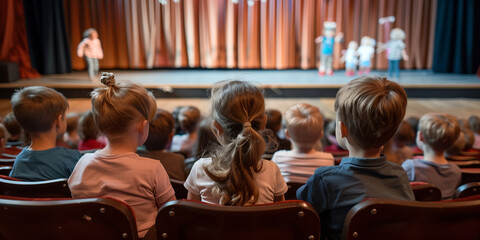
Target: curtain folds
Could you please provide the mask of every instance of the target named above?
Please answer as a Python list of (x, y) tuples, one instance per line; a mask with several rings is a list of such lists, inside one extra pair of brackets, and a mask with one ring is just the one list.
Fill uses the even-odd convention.
[[(324, 21), (337, 21), (337, 32), (345, 32), (344, 42), (335, 45), (334, 69), (344, 68), (339, 60), (349, 41), (360, 41), (361, 37), (368, 36), (375, 38), (379, 42), (386, 42), (388, 35), (378, 22), (378, 18), (392, 15), (397, 19), (391, 26), (405, 29), (407, 37), (405, 41), (410, 60), (402, 64), (405, 69), (431, 69), (432, 62), (437, 0), (141, 0), (120, 0), (116, 1), (102, 0), (64, 0), (65, 12), (71, 54), (75, 57), (75, 50), (84, 29), (91, 27), (97, 28), (102, 42), (105, 57), (100, 63), (102, 68), (131, 68), (136, 69), (165, 68), (259, 68), (263, 69), (316, 68), (319, 60), (319, 45), (314, 43), (314, 39), (322, 33)], [(373, 62), (374, 68), (385, 69), (388, 64), (383, 54), (377, 54)], [(81, 58), (73, 57), (72, 64), (74, 69), (85, 69), (85, 64)]]
[(27, 33), (25, 25), (25, 16), (23, 6), (23, 1), (19, 0), (2, 0), (0, 3), (0, 31), (3, 35), (0, 35), (0, 61), (11, 62), (17, 63), (19, 68), (21, 78), (39, 78), (40, 74), (32, 67), (30, 58), (29, 49), (27, 38)]

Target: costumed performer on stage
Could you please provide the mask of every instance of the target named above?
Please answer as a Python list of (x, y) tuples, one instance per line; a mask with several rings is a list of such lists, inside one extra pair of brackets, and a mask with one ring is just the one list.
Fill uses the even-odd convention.
[(328, 21), (324, 23), (323, 35), (319, 36), (315, 39), (315, 43), (323, 43), (320, 49), (321, 61), (320, 59), (319, 74), (321, 76), (325, 76), (325, 70), (329, 76), (333, 75), (332, 65), (333, 61), (333, 51), (335, 42), (340, 42), (343, 38), (343, 33), (339, 33), (335, 37), (336, 27), (336, 23)]
[(101, 43), (98, 37), (98, 33), (95, 28), (90, 28), (85, 30), (83, 34), (83, 39), (80, 43), (77, 48), (77, 57), (84, 57), (87, 64), (87, 68), (90, 80), (94, 80), (97, 75), (98, 77), (99, 71), (99, 59), (103, 59), (103, 52), (102, 48)]
[(350, 41), (348, 45), (348, 49), (343, 51), (343, 55), (341, 59), (340, 60), (342, 63), (345, 62), (345, 66), (346, 70), (345, 75), (348, 76), (354, 76), (355, 74), (356, 66), (358, 63), (358, 56), (357, 51), (358, 43), (354, 41)]
[(383, 51), (383, 49), (387, 49), (387, 58), (389, 62), (388, 73), (389, 79), (395, 75), (395, 79), (399, 79), (400, 64), (400, 60), (403, 58), (404, 61), (408, 61), (408, 56), (405, 49), (407, 47), (403, 41), (405, 38), (405, 33), (402, 29), (398, 28), (394, 28), (390, 33), (390, 40), (385, 44), (379, 43), (379, 52)]
[(374, 45), (375, 47), (376, 42), (374, 39), (367, 36), (363, 36), (361, 40), (361, 46), (358, 48), (357, 53), (359, 56), (360, 63), (359, 64), (359, 75), (365, 74), (369, 74), (372, 65), (371, 60), (375, 52)]

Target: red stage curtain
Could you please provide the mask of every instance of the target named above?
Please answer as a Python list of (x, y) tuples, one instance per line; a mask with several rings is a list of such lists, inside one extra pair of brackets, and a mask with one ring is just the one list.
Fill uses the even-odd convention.
[(36, 70), (32, 68), (30, 58), (28, 47), (27, 33), (26, 32), (23, 4), (23, 0), (2, 0), (0, 3), (0, 32), (4, 34), (0, 36), (0, 61), (11, 62), (17, 63), (19, 68), (21, 78), (39, 78), (40, 74)]
[[(437, 0), (194, 0), (149, 0), (145, 1), (127, 0), (110, 1), (106, 0), (64, 0), (72, 56), (76, 56), (75, 51), (84, 29), (91, 27), (98, 29), (106, 57), (101, 62), (101, 68), (138, 68), (142, 69), (167, 67), (176, 68), (196, 67), (213, 68), (252, 68), (275, 69), (298, 68), (307, 69), (317, 67), (319, 46), (314, 43), (314, 38), (322, 33), (323, 21), (332, 20), (337, 22), (337, 31), (345, 33), (344, 42), (336, 45), (334, 67), (338, 69), (344, 66), (339, 63), (340, 53), (353, 40), (360, 42), (361, 36), (371, 36), (379, 42), (385, 42), (383, 28), (378, 22), (378, 18), (393, 15), (398, 20), (391, 26), (403, 28), (408, 36), (405, 40), (410, 60), (402, 65), (407, 69), (430, 69), (432, 64), (434, 31)], [(374, 68), (385, 69), (388, 64), (383, 54), (378, 54), (373, 61)], [(73, 69), (83, 69), (85, 65), (82, 58), (72, 57)]]

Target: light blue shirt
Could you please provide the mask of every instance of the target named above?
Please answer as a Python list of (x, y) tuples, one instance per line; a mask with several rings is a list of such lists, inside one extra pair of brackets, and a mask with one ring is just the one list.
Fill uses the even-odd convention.
[(50, 149), (39, 151), (29, 150), (26, 148), (20, 152), (17, 156), (12, 169), (12, 170), (8, 176), (27, 181), (39, 181), (63, 178), (69, 178), (77, 162), (82, 155), (76, 150), (69, 149), (62, 147), (55, 147)]

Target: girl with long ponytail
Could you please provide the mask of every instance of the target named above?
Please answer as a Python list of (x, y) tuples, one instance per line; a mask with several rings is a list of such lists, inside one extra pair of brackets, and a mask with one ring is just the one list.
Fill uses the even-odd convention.
[(238, 206), (267, 203), (284, 200), (284, 195), (287, 190), (287, 186), (276, 164), (272, 162), (260, 159), (265, 150), (265, 142), (258, 132), (264, 128), (266, 124), (265, 104), (262, 89), (250, 83), (241, 81), (222, 81), (214, 85), (211, 92), (212, 110), (212, 128), (221, 144), (211, 158), (202, 158), (195, 163), (185, 184), (188, 191), (188, 198), (216, 204)]

